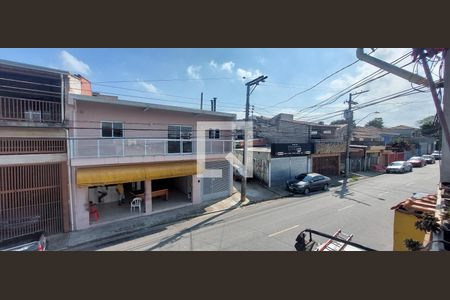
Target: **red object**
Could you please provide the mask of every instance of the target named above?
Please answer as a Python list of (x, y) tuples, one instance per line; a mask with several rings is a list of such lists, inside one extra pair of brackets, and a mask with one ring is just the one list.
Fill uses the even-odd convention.
[(90, 217), (92, 216), (97, 222), (99, 218), (99, 214), (96, 206), (94, 205), (95, 206), (90, 206), (89, 212), (90, 216)]
[(413, 48), (412, 52), (413, 60), (414, 61), (415, 61), (420, 58), (421, 51), (424, 50), (426, 51), (425, 56), (430, 57), (430, 58), (434, 56), (439, 53), (447, 50), (447, 48)]

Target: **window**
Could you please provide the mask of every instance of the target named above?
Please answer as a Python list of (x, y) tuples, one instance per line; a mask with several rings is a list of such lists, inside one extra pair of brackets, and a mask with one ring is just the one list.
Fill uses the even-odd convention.
[(102, 137), (123, 137), (123, 124), (119, 122), (101, 122), (102, 126)]
[(209, 139), (220, 139), (220, 130), (218, 129), (209, 129)]
[(312, 131), (311, 130), (311, 135), (317, 135), (318, 133), (318, 131), (316, 130)]
[(324, 130), (323, 133), (326, 134), (331, 134), (331, 130)]
[(192, 153), (192, 140), (191, 142), (192, 135), (192, 131), (193, 131), (191, 126), (169, 125), (168, 128), (168, 153)]

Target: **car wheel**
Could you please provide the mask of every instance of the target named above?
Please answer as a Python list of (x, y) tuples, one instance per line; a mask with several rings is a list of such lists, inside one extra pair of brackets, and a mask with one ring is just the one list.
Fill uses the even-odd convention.
[(304, 193), (304, 195), (308, 195), (310, 191), (310, 189), (309, 188), (305, 188)]
[(327, 191), (329, 187), (328, 184), (325, 184), (323, 188), (324, 191)]

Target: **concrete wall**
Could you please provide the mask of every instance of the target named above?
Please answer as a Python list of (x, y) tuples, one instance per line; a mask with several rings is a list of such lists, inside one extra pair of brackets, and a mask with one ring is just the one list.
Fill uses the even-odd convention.
[(345, 142), (333, 143), (322, 142), (319, 142), (315, 143), (315, 154), (328, 154), (341, 153), (346, 151), (346, 146)]
[(304, 124), (300, 124), (296, 122), (279, 119), (271, 120), (263, 120), (258, 118), (254, 121), (254, 125), (256, 129), (255, 136), (264, 138), (270, 143), (305, 143), (309, 142), (309, 126)]
[(173, 183), (175, 188), (179, 190), (181, 192), (187, 195), (190, 191), (192, 188), (192, 180), (191, 176), (187, 176), (183, 177), (178, 177), (173, 179)]
[[(142, 137), (149, 138), (158, 138), (167, 139), (167, 133), (168, 125), (181, 125), (192, 126), (195, 131), (197, 121), (222, 121), (231, 120), (230, 118), (172, 111), (150, 109), (146, 111), (141, 107), (135, 107), (111, 104), (107, 103), (100, 103), (81, 101), (76, 101), (76, 107), (75, 116), (69, 116), (74, 119), (74, 126), (86, 128), (75, 131), (71, 131), (71, 136), (82, 137), (90, 137), (101, 138), (101, 121), (122, 122), (124, 130), (124, 138), (138, 138)], [(231, 139), (229, 136), (222, 139)]]

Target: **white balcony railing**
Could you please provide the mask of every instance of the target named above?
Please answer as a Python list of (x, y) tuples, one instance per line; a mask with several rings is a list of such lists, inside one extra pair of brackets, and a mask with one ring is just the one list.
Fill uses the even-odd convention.
[[(197, 153), (197, 139), (188, 140), (170, 139), (146, 139), (114, 138), (102, 138), (98, 139), (86, 138), (75, 138), (70, 140), (71, 154), (71, 158), (93, 158), (143, 156), (189, 155)], [(201, 141), (205, 143), (205, 154), (219, 154), (232, 152), (233, 148), (233, 140), (207, 140)]]

